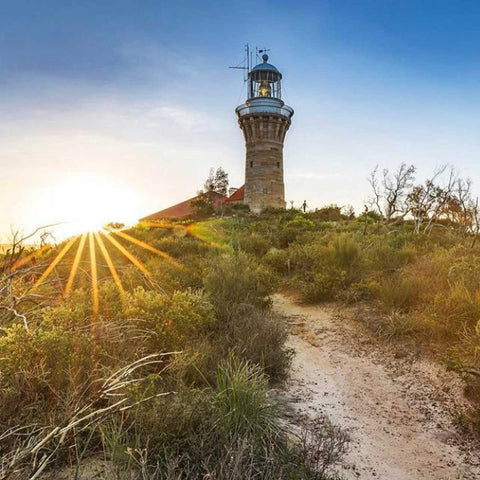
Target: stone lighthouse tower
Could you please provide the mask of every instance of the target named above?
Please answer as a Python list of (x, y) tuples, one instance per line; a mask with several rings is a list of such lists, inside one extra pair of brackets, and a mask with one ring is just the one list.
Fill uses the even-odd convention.
[(286, 133), (290, 125), (294, 111), (281, 100), (281, 83), (282, 75), (275, 66), (268, 63), (269, 56), (265, 54), (262, 57), (263, 62), (255, 66), (248, 74), (248, 89), (246, 102), (236, 108), (239, 124), (244, 134), (246, 149), (246, 160), (244, 201), (253, 211), (258, 212), (267, 207), (285, 208), (283, 149), (283, 144)]

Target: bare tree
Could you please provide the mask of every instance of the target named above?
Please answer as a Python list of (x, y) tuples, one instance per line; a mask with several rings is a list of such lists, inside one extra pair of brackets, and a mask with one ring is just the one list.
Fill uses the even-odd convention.
[(471, 247), (474, 248), (480, 231), (480, 218), (479, 201), (479, 197), (475, 197), (477, 198), (473, 204), (472, 215), (473, 222), (472, 223), (472, 230), (473, 238), (472, 242)]
[(443, 175), (447, 168), (447, 165), (443, 165), (435, 170), (431, 178), (426, 179), (423, 185), (417, 185), (413, 187), (406, 200), (407, 202), (409, 211), (413, 218), (415, 223), (415, 231), (418, 233), (423, 224), (428, 221), (434, 209), (438, 199), (442, 194), (441, 189), (437, 183), (438, 179)]
[(373, 191), (373, 197), (370, 202), (375, 206), (382, 217), (387, 221), (397, 217), (403, 218), (409, 213), (408, 204), (406, 201), (409, 189), (412, 188), (415, 177), (416, 170), (415, 166), (402, 163), (396, 171), (390, 173), (389, 169), (384, 169), (382, 173), (382, 177), (378, 179), (378, 166), (372, 171), (368, 179)]
[(15, 319), (21, 321), (25, 329), (29, 329), (28, 317), (37, 306), (38, 302), (34, 295), (31, 294), (32, 280), (38, 271), (45, 267), (36, 261), (34, 254), (27, 254), (25, 245), (27, 241), (39, 234), (41, 240), (43, 243), (50, 234), (47, 229), (54, 225), (48, 225), (43, 227), (38, 228), (30, 234), (24, 235), (17, 231), (12, 232), (9, 247), (3, 256), (0, 256), (0, 325)]
[(449, 212), (450, 219), (460, 227), (465, 235), (466, 234), (472, 231), (473, 223), (474, 203), (471, 192), (472, 188), (472, 182), (470, 178), (465, 179), (457, 178), (454, 187), (451, 204), (449, 206)]

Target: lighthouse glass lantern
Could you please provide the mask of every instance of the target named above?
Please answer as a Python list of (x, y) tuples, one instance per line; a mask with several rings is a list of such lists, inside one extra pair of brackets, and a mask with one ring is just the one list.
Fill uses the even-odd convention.
[(276, 98), (281, 99), (281, 82), (282, 76), (275, 66), (268, 63), (268, 55), (264, 54), (262, 57), (263, 62), (254, 67), (249, 73), (248, 78), (248, 99), (262, 97)]

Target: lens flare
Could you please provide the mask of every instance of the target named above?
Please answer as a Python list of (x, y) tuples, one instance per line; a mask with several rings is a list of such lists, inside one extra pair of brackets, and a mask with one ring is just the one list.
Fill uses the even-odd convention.
[(115, 239), (110, 235), (106, 235), (105, 238), (107, 238), (112, 244), (114, 246), (133, 264), (148, 277), (152, 276), (143, 263), (140, 261), (124, 247)]
[(91, 232), (89, 232), (89, 239), (90, 261), (92, 289), (92, 311), (93, 317), (97, 317), (99, 310), (98, 280), (95, 245), (94, 238), (94, 234)]
[(168, 254), (142, 241), (135, 238), (130, 235), (120, 231), (114, 233), (117, 235), (136, 245), (137, 245), (158, 255), (161, 256), (173, 264), (180, 266), (180, 263)]
[(44, 272), (36, 282), (32, 288), (32, 290), (36, 289), (39, 285), (43, 283), (61, 260), (70, 249), (77, 239), (77, 235), (76, 237), (72, 237), (57, 255)]
[[(114, 247), (147, 277), (151, 279), (151, 274), (142, 262), (114, 237), (117, 236), (128, 242), (160, 256), (177, 267), (185, 268), (180, 262), (167, 253), (133, 236), (122, 231), (112, 232), (108, 234), (90, 231), (81, 235), (70, 238), (34, 284), (32, 290), (38, 288), (49, 276), (62, 259), (66, 256), (77, 239), (81, 239), (72, 260), (68, 262), (71, 266), (63, 294), (64, 299), (70, 295), (74, 287), (82, 257), (86, 248), (87, 236), (88, 238), (89, 262), (92, 302), (92, 317), (93, 321), (99, 314), (98, 258), (97, 245), (120, 294), (121, 302), (125, 301), (125, 291), (116, 266), (112, 257), (110, 248)], [(187, 226), (164, 222), (142, 222), (141, 226), (172, 229), (183, 236), (187, 234), (200, 241), (216, 247), (221, 245), (214, 243), (209, 235), (195, 224)], [(13, 265), (12, 269), (16, 269), (39, 256), (51, 246), (45, 245), (36, 251), (20, 259)]]
[(124, 290), (116, 269), (114, 264), (102, 239), (100, 234), (95, 233), (95, 237), (98, 244), (105, 260), (108, 266), (113, 279), (117, 287), (121, 294), (123, 294)]
[(86, 233), (81, 236), (81, 238), (74, 260), (70, 273), (66, 286), (64, 294), (65, 298), (69, 295), (73, 286), (76, 275), (82, 255), (86, 241), (87, 235)]

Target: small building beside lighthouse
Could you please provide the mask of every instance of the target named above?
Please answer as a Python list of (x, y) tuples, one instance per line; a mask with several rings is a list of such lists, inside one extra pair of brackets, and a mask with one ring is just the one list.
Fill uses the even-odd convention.
[(262, 57), (263, 62), (255, 66), (248, 73), (247, 100), (235, 109), (239, 123), (244, 135), (246, 148), (244, 201), (254, 213), (268, 207), (285, 208), (284, 166), (283, 155), (283, 146), (286, 134), (289, 128), (294, 111), (281, 100), (281, 85), (282, 75), (278, 69), (268, 62), (269, 56), (265, 53)]

